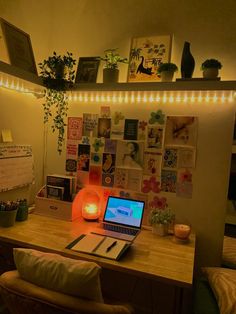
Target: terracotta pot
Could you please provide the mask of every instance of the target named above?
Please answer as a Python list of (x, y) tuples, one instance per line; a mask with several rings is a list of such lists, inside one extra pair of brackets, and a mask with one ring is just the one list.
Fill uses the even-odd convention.
[(104, 68), (103, 71), (103, 83), (117, 83), (119, 78), (119, 71), (118, 69), (114, 69)]
[(172, 71), (162, 71), (160, 75), (161, 75), (161, 81), (164, 82), (171, 82), (173, 80), (174, 72)]
[(168, 235), (168, 233), (169, 225), (167, 224), (156, 224), (152, 226), (152, 231), (153, 233), (158, 235), (160, 236), (164, 236)]
[(203, 72), (203, 77), (209, 79), (214, 79), (218, 77), (219, 71), (217, 68), (208, 68), (209, 69), (205, 69)]

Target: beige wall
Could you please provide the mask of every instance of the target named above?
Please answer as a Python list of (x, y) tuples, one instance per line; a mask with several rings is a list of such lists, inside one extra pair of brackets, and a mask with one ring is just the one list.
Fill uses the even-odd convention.
[[(236, 61), (235, 57), (236, 45), (235, 12), (236, 2), (232, 0), (223, 1), (188, 1), (126, 0), (43, 0), (39, 1), (27, 0), (0, 0), (0, 15), (7, 20), (30, 34), (35, 57), (37, 63), (46, 58), (54, 51), (63, 54), (67, 51), (71, 51), (77, 60), (80, 56), (88, 56), (101, 55), (105, 49), (119, 47), (122, 56), (128, 56), (131, 37), (164, 34), (174, 34), (172, 60), (180, 65), (181, 54), (184, 41), (190, 41), (192, 53), (195, 58), (196, 64), (194, 76), (200, 76), (200, 65), (206, 58), (217, 58), (224, 64), (221, 73), (222, 79), (227, 80), (236, 79)], [(199, 115), (202, 119), (199, 136), (198, 170), (195, 177), (196, 187), (193, 200), (171, 200), (180, 218), (188, 217), (198, 234), (197, 257), (198, 265), (207, 265), (219, 264), (222, 244), (227, 187), (233, 120), (233, 107), (201, 104), (200, 109), (167, 105), (167, 110), (173, 114), (193, 113)], [(36, 184), (29, 190), (25, 189), (2, 194), (0, 198), (17, 198), (22, 193), (32, 201), (35, 193), (43, 183), (42, 174), (44, 156), (44, 137), (43, 118), (41, 105), (43, 101), (33, 97), (16, 94), (0, 89), (0, 129), (7, 128), (12, 130), (15, 144), (32, 144), (35, 160)], [(56, 152), (56, 136), (49, 133), (44, 173), (64, 173), (65, 151), (60, 157)], [(82, 111), (81, 104), (71, 102), (69, 115), (80, 115)], [(123, 66), (120, 80), (125, 82), (127, 67)], [(131, 117), (136, 114), (136, 110), (129, 106), (128, 111)], [(90, 111), (97, 111), (96, 106)]]

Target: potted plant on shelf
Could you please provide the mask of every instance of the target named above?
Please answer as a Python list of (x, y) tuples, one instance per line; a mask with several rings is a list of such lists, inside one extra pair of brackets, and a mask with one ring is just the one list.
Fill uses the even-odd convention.
[(222, 66), (221, 62), (215, 59), (208, 59), (204, 61), (201, 66), (201, 70), (203, 71), (203, 77), (207, 79), (214, 79), (218, 77), (219, 71), (222, 67)]
[(54, 133), (57, 129), (58, 131), (57, 149), (60, 155), (62, 151), (62, 146), (64, 141), (64, 137), (65, 129), (66, 124), (64, 120), (67, 116), (68, 104), (68, 98), (66, 95), (66, 89), (72, 87), (74, 81), (75, 75), (75, 71), (72, 69), (76, 62), (73, 58), (71, 53), (67, 52), (67, 54), (63, 56), (57, 55), (57, 53), (53, 51), (53, 56), (51, 56), (47, 59), (43, 60), (44, 61), (38, 64), (41, 70), (40, 74), (46, 87), (44, 93), (45, 103), (43, 104), (44, 112), (44, 123), (47, 123), (52, 115), (52, 107), (55, 106), (55, 115), (53, 119), (52, 129)]
[(149, 203), (151, 210), (151, 211), (149, 215), (149, 222), (152, 227), (152, 229), (153, 233), (162, 236), (164, 236), (168, 234), (169, 227), (170, 225), (174, 220), (175, 216), (174, 214), (168, 206), (164, 197), (162, 198), (155, 197), (153, 201)]
[(117, 52), (117, 48), (113, 49), (108, 49), (104, 51), (104, 57), (100, 57), (100, 60), (104, 61), (105, 63), (103, 71), (103, 82), (106, 83), (114, 83), (118, 82), (119, 76), (118, 62), (119, 63), (128, 63), (128, 59), (126, 58), (121, 57)]
[(179, 70), (178, 69), (177, 65), (173, 63), (161, 63), (157, 70), (157, 74), (161, 79), (162, 82), (171, 82), (173, 79), (174, 73)]

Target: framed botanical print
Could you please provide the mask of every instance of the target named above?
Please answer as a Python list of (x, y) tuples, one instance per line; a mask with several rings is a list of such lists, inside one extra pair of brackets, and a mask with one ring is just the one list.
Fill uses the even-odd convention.
[(0, 21), (2, 32), (6, 46), (9, 58), (10, 64), (14, 66), (18, 67), (26, 71), (33, 73), (37, 75), (37, 70), (36, 66), (32, 47), (30, 37), (28, 34), (1, 18), (0, 17)]
[(164, 36), (143, 37), (137, 38), (133, 38), (130, 51), (129, 67), (128, 74), (128, 82), (148, 82), (161, 81), (157, 74), (157, 70), (160, 64), (166, 62), (170, 62), (171, 48), (171, 35), (162, 35)]
[(96, 83), (97, 75), (100, 62), (99, 57), (80, 57), (79, 60), (76, 76), (75, 83)]

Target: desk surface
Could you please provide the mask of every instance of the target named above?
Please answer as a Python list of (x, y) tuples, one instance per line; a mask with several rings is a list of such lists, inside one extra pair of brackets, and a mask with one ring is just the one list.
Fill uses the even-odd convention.
[(8, 228), (0, 228), (0, 241), (6, 242), (24, 247), (28, 247), (59, 253), (67, 257), (84, 259), (96, 262), (105, 268), (128, 273), (146, 278), (168, 283), (183, 287), (187, 287), (192, 285), (195, 247), (195, 236), (191, 235), (189, 244), (180, 244), (174, 243), (171, 236), (161, 237), (154, 235), (150, 230), (142, 230), (127, 253), (118, 261), (111, 260), (77, 252), (64, 248), (82, 233), (90, 232), (97, 223), (86, 222), (82, 220), (77, 220), (73, 222), (69, 222), (38, 215), (30, 214), (28, 221), (18, 222), (12, 227)]

